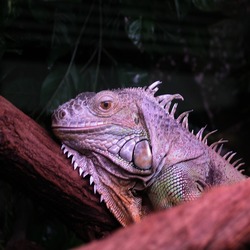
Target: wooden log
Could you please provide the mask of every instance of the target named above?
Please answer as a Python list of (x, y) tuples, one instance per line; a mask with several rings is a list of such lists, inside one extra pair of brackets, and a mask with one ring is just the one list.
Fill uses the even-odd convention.
[(246, 180), (232, 186), (215, 188), (197, 200), (145, 217), (142, 222), (118, 231), (112, 235), (102, 240), (92, 242), (86, 246), (79, 247), (73, 250), (93, 250), (97, 249), (108, 250), (114, 250), (118, 249), (129, 250), (133, 249), (140, 250), (181, 250), (192, 249), (199, 250), (203, 249), (210, 250), (224, 250), (249, 249), (250, 245), (250, 202), (249, 198), (250, 190), (250, 180)]
[(83, 179), (72, 167), (68, 158), (61, 153), (60, 146), (50, 136), (47, 131), (1, 96), (0, 97), (0, 178), (9, 182), (17, 188), (21, 188), (30, 196), (58, 216), (74, 231), (84, 240), (88, 240), (105, 235), (119, 226), (118, 223), (106, 207), (104, 203), (99, 202), (99, 196), (93, 193), (93, 187), (90, 186), (88, 178)]

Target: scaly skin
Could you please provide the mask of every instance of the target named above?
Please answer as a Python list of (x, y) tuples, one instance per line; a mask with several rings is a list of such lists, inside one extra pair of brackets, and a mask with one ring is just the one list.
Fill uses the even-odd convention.
[[(79, 95), (74, 99), (60, 106), (55, 112), (52, 119), (52, 124), (53, 130), (56, 135), (63, 143), (63, 147), (64, 153), (68, 153), (68, 156), (72, 156), (72, 163), (74, 163), (74, 169), (79, 168), (79, 174), (84, 176), (89, 175), (91, 184), (94, 183), (94, 188), (100, 195), (108, 207), (123, 226), (140, 220), (144, 213), (141, 204), (141, 198), (133, 195), (133, 189), (142, 185), (141, 179), (146, 180), (152, 175), (152, 156), (147, 132), (142, 124), (143, 120), (137, 106), (137, 102), (131, 102), (131, 96), (140, 93), (143, 99), (144, 89), (137, 90), (135, 94), (133, 89), (128, 90), (104, 91), (97, 93), (83, 93)], [(151, 98), (154, 97), (148, 93), (147, 95)]]
[[(58, 108), (54, 113), (52, 119), (52, 128), (57, 137), (62, 141), (64, 153), (71, 157), (74, 169), (79, 168), (79, 174), (83, 176), (90, 175), (90, 184), (94, 183), (94, 191), (98, 192), (108, 207), (122, 225), (127, 225), (133, 222), (140, 221), (144, 214), (152, 208), (156, 210), (176, 205), (184, 201), (195, 199), (206, 189), (214, 185), (228, 184), (239, 181), (245, 178), (230, 162), (231, 158), (222, 157), (217, 147), (220, 141), (209, 147), (206, 142), (206, 137), (202, 138), (203, 128), (195, 135), (189, 132), (187, 119), (188, 113), (184, 113), (177, 118), (174, 117), (176, 105), (170, 110), (171, 100), (183, 98), (179, 95), (170, 95), (154, 96), (161, 82), (155, 82), (147, 88), (128, 88), (109, 91), (102, 91), (98, 93), (83, 93)], [(148, 203), (140, 193), (141, 189), (147, 194), (152, 205)], [(145, 208), (141, 206), (143, 201)]]

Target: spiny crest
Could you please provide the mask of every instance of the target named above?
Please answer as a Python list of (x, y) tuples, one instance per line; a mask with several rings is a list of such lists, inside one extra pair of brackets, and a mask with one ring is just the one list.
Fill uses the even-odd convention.
[[(172, 100), (173, 101), (178, 99), (180, 100), (184, 100), (184, 98), (179, 94), (163, 94), (165, 95), (156, 96), (155, 98), (156, 100), (159, 104), (169, 115), (171, 117), (174, 119), (185, 128), (188, 130), (189, 130), (188, 123), (188, 119), (189, 113), (192, 111), (188, 111), (184, 112), (181, 114), (176, 118), (175, 119), (175, 114), (177, 109), (178, 103), (174, 103), (174, 104), (171, 109)], [(159, 90), (159, 87), (158, 87), (161, 83), (160, 81), (156, 81), (149, 86), (145, 88), (146, 92), (147, 92), (153, 95)]]
[[(233, 157), (237, 154), (236, 153), (232, 151), (230, 151), (228, 152), (222, 156), (226, 161), (241, 172), (245, 170), (240, 170), (238, 169), (246, 163), (240, 162), (243, 159), (234, 160), (236, 161), (232, 162)], [(199, 130), (195, 136), (196, 136), (198, 140), (202, 141), (204, 144), (208, 145), (207, 138), (212, 134), (218, 131), (216, 130), (212, 131), (203, 136), (203, 134), (206, 128), (206, 126)], [(227, 142), (227, 140), (221, 139), (220, 140), (215, 142), (208, 146), (212, 149), (217, 153), (220, 155), (221, 155), (223, 147), (223, 144)], [(193, 134), (193, 131), (192, 132)]]
[[(175, 115), (178, 103), (174, 103), (174, 104), (171, 109), (171, 107), (172, 101), (177, 99), (181, 100), (185, 100), (184, 99), (180, 94), (166, 94), (158, 96), (155, 97), (160, 106), (174, 119), (185, 128), (189, 131), (188, 120), (188, 116), (191, 111), (187, 111), (182, 113), (176, 118), (175, 119)], [(223, 156), (222, 157), (229, 163), (238, 170), (245, 163), (240, 163), (241, 159), (237, 160), (232, 163), (231, 162), (232, 158), (237, 154), (230, 151)], [(216, 130), (212, 131), (203, 136), (203, 134), (206, 128), (206, 126), (199, 130), (195, 136), (199, 140), (208, 146), (207, 141), (208, 137), (214, 133), (218, 131)], [(222, 150), (223, 148), (223, 144), (227, 142), (227, 140), (220, 139), (220, 140), (213, 143), (209, 146), (213, 150), (220, 155), (221, 155)], [(144, 88), (145, 91), (153, 95), (153, 97), (158, 90), (159, 90), (159, 85), (163, 82), (157, 81), (156, 81), (149, 86)], [(193, 130), (191, 133), (194, 134)]]
[(144, 87), (144, 91), (145, 90), (149, 93), (153, 95), (159, 90), (158, 85), (159, 85), (163, 82), (159, 81), (157, 81), (148, 86)]
[[(62, 144), (61, 148), (64, 154), (69, 158), (71, 157), (71, 165), (73, 165), (74, 170), (78, 170), (76, 169), (78, 168), (79, 175), (83, 177), (84, 179), (88, 174), (89, 176), (89, 180), (91, 186), (93, 184), (94, 195), (95, 194), (97, 193), (97, 187), (95, 183), (94, 182), (94, 178), (88, 173), (86, 165), (88, 164), (83, 156), (78, 157), (78, 152), (73, 151), (72, 149), (67, 146), (63, 144)], [(104, 201), (103, 200), (103, 197), (101, 193), (100, 195), (100, 202)]]
[[(159, 104), (171, 117), (175, 119), (175, 117), (174, 117), (177, 107), (178, 103), (176, 103), (171, 107), (172, 101), (175, 100), (179, 99), (180, 100), (184, 100), (184, 98), (179, 94), (163, 94), (165, 95), (156, 96), (155, 98), (156, 100)], [(159, 87), (158, 87), (161, 83), (160, 81), (156, 81), (149, 86), (144, 88), (146, 91), (147, 92), (153, 95), (159, 90)], [(188, 127), (188, 116), (191, 111), (188, 111), (183, 113), (176, 119), (180, 124), (181, 122), (184, 127)]]

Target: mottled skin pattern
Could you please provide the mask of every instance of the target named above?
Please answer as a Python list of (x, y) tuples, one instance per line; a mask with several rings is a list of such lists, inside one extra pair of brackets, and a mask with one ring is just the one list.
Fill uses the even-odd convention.
[[(220, 155), (223, 140), (207, 146), (207, 136), (203, 137), (204, 127), (195, 136), (188, 128), (188, 111), (178, 117), (174, 117), (177, 104), (171, 105), (173, 99), (183, 99), (179, 94), (173, 95), (163, 95), (155, 97), (160, 82), (156, 82), (145, 88), (130, 88), (102, 91), (98, 93), (83, 93), (58, 108), (52, 116), (52, 127), (55, 134), (63, 143), (62, 149), (71, 158), (74, 169), (78, 168), (80, 176), (90, 175), (90, 184), (94, 183), (94, 192), (98, 192), (101, 198), (122, 225), (127, 225), (133, 222), (140, 221), (144, 214), (152, 209), (157, 210), (173, 206), (185, 201), (189, 201), (199, 197), (204, 190), (215, 185), (230, 184), (246, 178), (236, 169), (243, 164), (230, 163), (234, 154)], [(144, 201), (145, 193), (147, 197)]]

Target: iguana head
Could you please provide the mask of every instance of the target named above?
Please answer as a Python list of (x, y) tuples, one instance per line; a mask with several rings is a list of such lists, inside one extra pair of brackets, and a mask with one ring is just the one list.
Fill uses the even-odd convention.
[(148, 134), (140, 119), (140, 115), (136, 102), (132, 102), (131, 97), (126, 91), (102, 91), (98, 93), (84, 93), (80, 94), (75, 98), (59, 107), (53, 114), (52, 123), (53, 130), (56, 135), (67, 146), (83, 154), (87, 152), (95, 152), (103, 155), (108, 158), (130, 175), (137, 174), (146, 175), (151, 172), (151, 162), (152, 158)]

